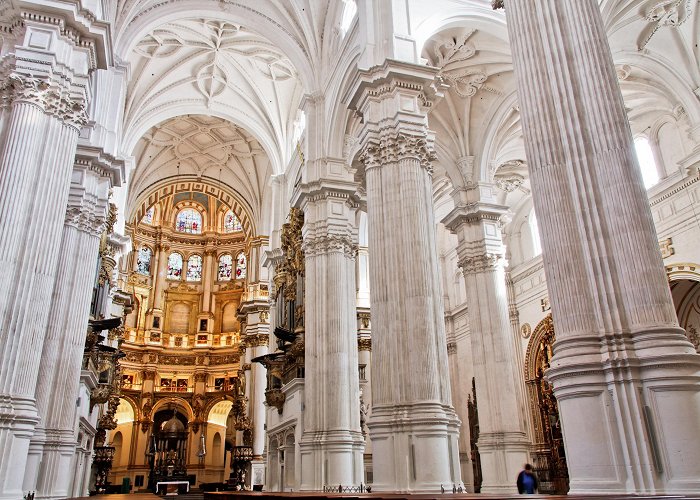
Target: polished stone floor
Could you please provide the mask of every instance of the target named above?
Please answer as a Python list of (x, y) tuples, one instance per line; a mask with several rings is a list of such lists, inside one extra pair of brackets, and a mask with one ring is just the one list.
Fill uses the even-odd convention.
[[(295, 493), (240, 492), (239, 492), (204, 493), (205, 500), (233, 500), (240, 499), (261, 500), (281, 498), (311, 499), (315, 500), (328, 499), (338, 499), (397, 500), (401, 499), (420, 500), (425, 500), (442, 498), (454, 500), (476, 500), (495, 499), (510, 500), (523, 499), (522, 495), (505, 496), (501, 495), (469, 494), (419, 495), (385, 494), (378, 493), (368, 494)], [(608, 500), (624, 500), (628, 499), (643, 500), (700, 500), (700, 493), (696, 496), (655, 496), (607, 495), (603, 496), (583, 495), (558, 496), (550, 495), (527, 495), (527, 499), (570, 500), (603, 499)], [(158, 498), (176, 498), (174, 497), (159, 497), (149, 493), (144, 494), (123, 494), (101, 495), (89, 498), (93, 500), (154, 500)]]

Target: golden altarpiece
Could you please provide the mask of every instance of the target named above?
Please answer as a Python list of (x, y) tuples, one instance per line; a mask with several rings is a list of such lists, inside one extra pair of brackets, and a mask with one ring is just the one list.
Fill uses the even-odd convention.
[(109, 437), (116, 450), (112, 473), (114, 478), (130, 478), (135, 490), (153, 486), (155, 480), (166, 480), (171, 476), (199, 483), (218, 483), (228, 481), (231, 469), (229, 452), (251, 433), (251, 424), (247, 416), (245, 392), (245, 373), (242, 369), (241, 320), (238, 308), (251, 297), (267, 291), (267, 285), (249, 284), (248, 261), (255, 242), (247, 212), (231, 195), (213, 186), (195, 182), (180, 182), (156, 190), (145, 199), (126, 229), (132, 240), (132, 251), (122, 268), (122, 288), (134, 292), (135, 308), (126, 320), (123, 346), (121, 404), (117, 416), (118, 424)]

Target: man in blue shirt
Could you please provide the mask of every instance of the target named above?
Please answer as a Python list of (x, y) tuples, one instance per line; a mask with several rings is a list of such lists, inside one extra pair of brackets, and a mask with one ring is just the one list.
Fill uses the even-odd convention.
[(524, 464), (524, 470), (519, 473), (517, 480), (517, 486), (519, 494), (534, 494), (538, 486), (538, 482), (537, 478), (532, 470), (532, 466), (529, 464)]

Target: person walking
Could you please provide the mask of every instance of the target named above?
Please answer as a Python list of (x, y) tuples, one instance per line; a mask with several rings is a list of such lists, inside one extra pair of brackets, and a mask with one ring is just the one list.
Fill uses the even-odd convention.
[(538, 482), (537, 478), (532, 469), (532, 464), (525, 464), (523, 470), (519, 473), (516, 484), (517, 484), (518, 492), (521, 494), (534, 494), (538, 487)]

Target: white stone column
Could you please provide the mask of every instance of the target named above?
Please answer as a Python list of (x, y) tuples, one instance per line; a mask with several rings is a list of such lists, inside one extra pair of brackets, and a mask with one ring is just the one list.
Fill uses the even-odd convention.
[[(86, 120), (84, 105), (87, 96), (79, 91), (74, 98), (70, 83), (53, 81), (48, 75), (29, 76), (19, 68), (15, 68), (4, 80), (2, 91), (8, 98), (10, 108), (0, 158), (0, 230), (3, 235), (0, 242), (0, 267), (3, 271), (0, 281), (0, 364), (3, 368), (0, 375), (0, 498), (20, 498), (29, 442), (38, 418), (34, 397), (40, 358), (56, 270), (71, 170), (80, 127)], [(81, 84), (85, 80), (75, 77)]]
[(100, 174), (109, 174), (111, 166), (79, 155), (75, 163), (58, 264), (59, 272), (54, 288), (36, 389), (37, 407), (41, 420), (30, 446), (30, 461), (36, 457), (41, 461), (35, 475), (29, 463), (25, 475), (24, 490), (36, 490), (38, 498), (62, 498), (69, 496), (70, 476), (64, 472), (70, 470), (76, 449), (75, 422), (75, 402), (78, 396), (78, 388), (93, 286), (95, 282), (95, 267), (87, 263), (97, 263), (99, 244), (107, 212), (107, 197), (113, 180)]
[(450, 230), (457, 235), (459, 264), (463, 272), (466, 286), (472, 349), (472, 354), (479, 414), (479, 437), (478, 442), (483, 478), (481, 489), (482, 493), (507, 494), (517, 492), (514, 479), (529, 458), (525, 424), (520, 414), (521, 394), (516, 383), (515, 362), (516, 355), (509, 318), (508, 301), (505, 277), (505, 251), (501, 236), (501, 217), (507, 213), (507, 207), (475, 202), (466, 204), (459, 204), (443, 221)]
[(434, 69), (391, 61), (387, 61), (381, 66), (359, 72), (349, 105), (362, 115), (364, 125), (360, 135), (366, 177), (371, 279), (372, 355), (372, 412), (368, 424), (373, 447), (374, 491), (439, 492), (442, 485), (448, 488), (461, 483), (459, 465), (458, 437), (459, 421), (452, 406), (448, 367), (442, 296), (439, 274), (432, 195), (431, 162), (434, 158), (431, 135), (427, 128), (426, 109), (435, 93), (433, 88)]
[[(363, 452), (364, 444), (359, 423), (359, 379), (355, 298), (356, 294), (355, 279), (356, 235), (352, 223), (356, 206), (354, 195), (355, 187), (353, 182), (343, 188), (324, 188), (321, 183), (303, 186), (300, 201), (305, 217), (303, 231), (305, 259), (305, 402), (304, 428), (300, 444), (301, 490), (321, 490), (324, 485), (359, 486), (363, 481)], [(338, 160), (335, 168), (344, 169)]]
[(535, 206), (542, 238), (544, 263), (556, 334), (553, 358), (547, 376), (553, 385), (561, 417), (572, 493), (687, 493), (700, 491), (700, 359), (678, 325), (617, 79), (597, 0), (505, 0), (520, 100), (520, 108)]

